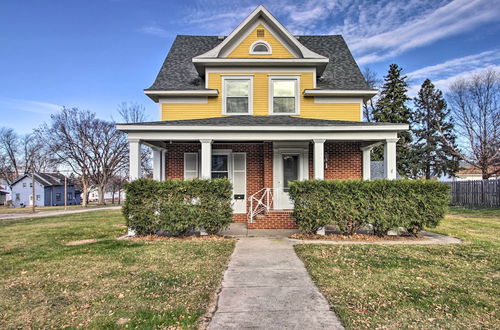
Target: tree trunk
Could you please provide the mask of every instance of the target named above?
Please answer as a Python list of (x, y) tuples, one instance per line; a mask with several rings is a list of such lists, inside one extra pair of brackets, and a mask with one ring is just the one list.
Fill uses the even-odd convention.
[(112, 196), (112, 203), (114, 206), (115, 202), (115, 188), (113, 185)]
[(119, 187), (118, 192), (118, 205), (122, 204), (121, 203), (121, 190)]
[(82, 196), (82, 207), (86, 208), (88, 204), (88, 186), (85, 180), (82, 180), (82, 189), (83, 187)]
[(101, 205), (105, 205), (104, 190), (104, 185), (98, 185), (98, 204)]

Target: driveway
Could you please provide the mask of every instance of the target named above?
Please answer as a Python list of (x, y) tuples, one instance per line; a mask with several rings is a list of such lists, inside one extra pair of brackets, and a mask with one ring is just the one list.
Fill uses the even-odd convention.
[(293, 243), (285, 238), (251, 237), (242, 237), (238, 241), (222, 283), (222, 289), (218, 298), (217, 308), (209, 325), (209, 329), (239, 329), (244, 328), (265, 329), (344, 329), (335, 314), (329, 307), (328, 303), (311, 280), (303, 264), (294, 252)]
[(88, 212), (102, 210), (113, 210), (120, 209), (122, 206), (112, 206), (108, 207), (85, 208), (73, 210), (67, 210), (47, 211), (43, 211), (36, 213), (1, 214), (0, 215), (0, 220), (17, 219), (29, 218), (42, 217), (54, 216), (71, 214)]

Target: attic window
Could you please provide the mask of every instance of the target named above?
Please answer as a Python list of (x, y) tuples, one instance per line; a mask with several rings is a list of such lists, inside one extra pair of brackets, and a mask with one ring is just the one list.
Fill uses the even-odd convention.
[(257, 37), (259, 38), (261, 38), (265, 37), (265, 30), (263, 29), (257, 29)]
[(272, 54), (272, 50), (270, 45), (267, 42), (263, 41), (257, 41), (253, 43), (250, 48), (250, 54), (257, 55), (263, 55), (263, 54), (267, 55)]

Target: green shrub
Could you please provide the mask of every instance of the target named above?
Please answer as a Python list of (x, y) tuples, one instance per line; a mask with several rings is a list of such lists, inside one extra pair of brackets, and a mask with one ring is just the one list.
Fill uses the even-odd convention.
[(294, 210), (293, 215), (301, 232), (312, 233), (326, 225), (337, 225), (341, 231), (347, 234), (352, 234), (362, 226), (372, 224), (375, 235), (385, 235), (389, 230), (401, 227), (405, 228), (414, 235), (425, 227), (435, 227), (444, 216), (449, 202), (449, 186), (441, 182), (418, 180), (403, 180), (345, 181), (335, 180), (331, 181), (314, 180), (296, 181), (290, 184), (290, 196), (294, 203)]
[(125, 189), (127, 197), (122, 211), (127, 221), (127, 226), (132, 229), (139, 235), (156, 234), (160, 229), (174, 235), (181, 235), (197, 228), (203, 227), (208, 234), (215, 234), (229, 225), (232, 217), (231, 197), (232, 193), (231, 183), (226, 179), (202, 180), (169, 180), (160, 182), (149, 179), (138, 179), (126, 185)]

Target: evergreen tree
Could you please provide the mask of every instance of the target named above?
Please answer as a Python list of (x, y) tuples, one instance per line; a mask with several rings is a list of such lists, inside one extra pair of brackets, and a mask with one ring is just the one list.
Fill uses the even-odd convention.
[(415, 107), (413, 114), (415, 142), (414, 148), (417, 155), (413, 170), (413, 177), (424, 177), (428, 179), (446, 174), (453, 174), (457, 171), (459, 166), (458, 159), (454, 156), (450, 147), (443, 142), (442, 135), (448, 141), (455, 145), (455, 137), (453, 133), (453, 123), (450, 117), (450, 112), (440, 90), (435, 88), (434, 84), (428, 79), (426, 79), (419, 90), (418, 95), (414, 100)]
[[(409, 108), (406, 103), (411, 99), (407, 95), (408, 86), (406, 81), (407, 77), (402, 75), (402, 68), (399, 68), (397, 64), (391, 64), (387, 74), (384, 78), (384, 83), (380, 95), (373, 113), (373, 119), (377, 122), (405, 123), (410, 125), (411, 117), (411, 113)], [(405, 131), (398, 134), (399, 139), (397, 143), (397, 169), (400, 174), (404, 176), (411, 176), (412, 170), (415, 159), (413, 150), (411, 145), (412, 137), (409, 131)], [(383, 159), (383, 147), (376, 147), (373, 153), (375, 161)]]

